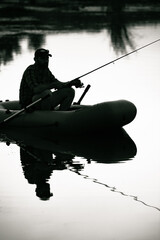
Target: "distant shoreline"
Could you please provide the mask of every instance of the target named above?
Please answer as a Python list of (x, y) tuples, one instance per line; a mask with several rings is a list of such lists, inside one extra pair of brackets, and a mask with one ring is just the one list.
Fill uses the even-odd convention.
[[(98, 13), (98, 12), (103, 14), (104, 13), (110, 13), (109, 6), (105, 5), (104, 6), (100, 5), (99, 6), (97, 5), (84, 5), (86, 6), (80, 5), (71, 4), (68, 7), (66, 4), (58, 6), (52, 6), (44, 5), (39, 5), (23, 4), (21, 5), (17, 3), (0, 3), (0, 11), (10, 9), (17, 11), (19, 9), (29, 11), (39, 12), (44, 13), (48, 12), (49, 13), (57, 12), (70, 13), (68, 14), (75, 13)], [(122, 12), (126, 13), (128, 12), (133, 13), (131, 12), (139, 13), (137, 12), (145, 13), (143, 12), (148, 13), (155, 12), (160, 14), (160, 4), (154, 3), (151, 0), (151, 2), (147, 4), (147, 2), (145, 5), (140, 3), (134, 4), (126, 4), (123, 11)]]
[(91, 6), (75, 9), (70, 9), (51, 7), (45, 7), (26, 5), (0, 4), (0, 30), (2, 35), (3, 31), (23, 32), (30, 31), (35, 31), (72, 30), (76, 29), (79, 30), (86, 29), (93, 30), (100, 29), (112, 23), (115, 24), (119, 22), (123, 22), (123, 24), (129, 24), (143, 22), (160, 22), (160, 4), (155, 6), (154, 4), (142, 6), (143, 5), (127, 5), (123, 11), (109, 12), (107, 7), (95, 6)]

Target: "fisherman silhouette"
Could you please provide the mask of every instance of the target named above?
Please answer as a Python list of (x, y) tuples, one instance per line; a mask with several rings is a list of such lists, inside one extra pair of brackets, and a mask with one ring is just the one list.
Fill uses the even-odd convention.
[[(71, 87), (74, 86), (77, 88), (84, 86), (78, 78), (67, 82), (62, 82), (55, 78), (55, 77), (51, 72), (48, 67), (49, 63), (49, 57), (52, 57), (48, 50), (42, 48), (36, 50), (34, 55), (34, 59), (35, 63), (27, 67), (23, 74), (20, 86), (20, 91), (19, 96), (21, 107), (23, 108), (35, 101), (46, 96), (48, 96), (46, 99), (39, 103), (33, 108), (40, 110), (52, 110), (59, 105), (59, 110), (68, 110), (71, 105), (75, 95), (75, 90)], [(51, 89), (56, 90), (52, 92)]]

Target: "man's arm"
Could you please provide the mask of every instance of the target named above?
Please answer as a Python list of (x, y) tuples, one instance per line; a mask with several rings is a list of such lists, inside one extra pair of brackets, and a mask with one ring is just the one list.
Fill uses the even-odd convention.
[(68, 82), (60, 82), (60, 81), (56, 79), (56, 81), (49, 83), (44, 84), (40, 84), (34, 88), (34, 93), (37, 94), (42, 92), (46, 90), (55, 89), (60, 89), (70, 87), (75, 86), (76, 88), (83, 87), (83, 83), (78, 79), (73, 80)]
[(43, 91), (53, 89), (53, 88), (58, 89), (57, 84), (53, 82), (54, 83), (48, 83), (40, 84), (34, 87), (33, 92), (36, 94), (43, 92)]
[(75, 86), (77, 88), (83, 87), (83, 84), (78, 78), (67, 82), (63, 82), (65, 83), (58, 81), (57, 84), (57, 89), (69, 87)]
[(37, 81), (35, 77), (34, 70), (35, 69), (29, 68), (26, 72), (27, 83), (30, 88), (33, 92), (34, 94), (38, 94), (46, 90), (55, 89), (59, 89), (69, 87), (75, 86), (76, 87), (82, 87), (83, 85), (79, 79), (77, 79), (70, 81), (66, 82), (62, 82), (56, 79), (52, 73), (50, 71), (50, 81), (46, 83), (37, 83)]

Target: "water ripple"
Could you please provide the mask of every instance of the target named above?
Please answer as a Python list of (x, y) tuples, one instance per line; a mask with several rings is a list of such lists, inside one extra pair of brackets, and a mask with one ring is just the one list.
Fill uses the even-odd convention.
[(148, 207), (153, 208), (156, 210), (160, 211), (160, 208), (157, 207), (152, 205), (148, 204), (145, 202), (139, 199), (138, 196), (136, 196), (124, 193), (124, 192), (119, 190), (115, 187), (110, 186), (107, 184), (103, 183), (99, 181), (97, 180), (99, 179), (89, 177), (88, 175), (81, 174), (81, 173), (76, 171), (73, 169), (68, 169), (71, 171), (81, 176), (86, 179), (91, 180), (93, 182), (108, 188), (110, 189), (110, 191), (121, 194), (122, 195), (126, 197), (132, 198), (134, 200)]

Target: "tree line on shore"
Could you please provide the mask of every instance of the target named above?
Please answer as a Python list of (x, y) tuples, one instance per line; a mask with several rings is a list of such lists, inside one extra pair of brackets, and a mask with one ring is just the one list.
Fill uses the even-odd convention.
[(1, 0), (1, 3), (15, 4), (18, 3), (22, 4), (39, 5), (58, 6), (63, 5), (67, 5), (67, 4), (71, 5), (92, 6), (109, 6), (107, 5), (119, 6), (127, 4), (148, 4), (160, 4), (160, 0)]

